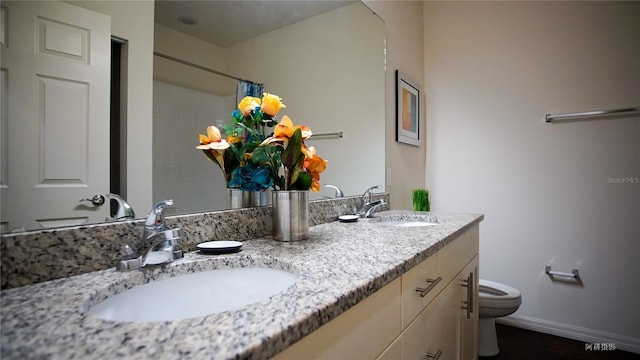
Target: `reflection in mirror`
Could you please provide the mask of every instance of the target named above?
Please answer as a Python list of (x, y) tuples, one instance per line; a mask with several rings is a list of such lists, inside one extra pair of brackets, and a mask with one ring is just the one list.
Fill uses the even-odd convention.
[[(154, 43), (155, 51), (197, 65), (191, 66), (155, 56), (154, 64), (154, 201), (172, 197), (179, 205), (178, 212), (185, 213), (225, 209), (228, 205), (227, 192), (221, 171), (199, 151), (194, 150), (198, 133), (203, 133), (208, 125), (220, 126), (231, 121), (231, 114), (237, 103), (236, 85), (239, 78), (263, 84), (265, 91), (280, 95), (287, 106), (279, 115), (289, 115), (295, 123), (309, 126), (315, 134), (342, 132), (343, 136), (317, 136), (307, 140), (307, 145), (316, 147), (319, 154), (329, 161), (329, 166), (321, 176), (321, 183), (336, 185), (347, 195), (354, 195), (373, 185), (384, 185), (384, 24), (363, 3), (315, 2), (264, 2), (265, 6), (306, 6), (310, 3), (332, 3), (333, 9), (320, 8), (321, 13), (306, 19), (237, 41), (214, 37), (216, 31), (206, 31), (206, 40), (193, 29), (200, 24), (188, 27), (176, 21), (181, 15), (199, 23), (198, 15), (209, 12), (220, 14), (225, 10), (211, 10), (212, 6), (229, 5), (229, 2), (156, 2), (156, 20), (165, 19), (163, 24), (156, 22)], [(312, 193), (312, 199), (335, 196), (334, 189), (324, 188), (318, 194)], [(202, 67), (231, 75), (225, 77), (206, 71)], [(171, 16), (158, 15), (167, 11)], [(268, 21), (280, 25), (277, 20)]]
[[(265, 90), (281, 96), (287, 107), (281, 114), (290, 116), (296, 124), (306, 124), (315, 134), (343, 132), (344, 138), (318, 137), (309, 139), (307, 145), (316, 147), (320, 155), (329, 161), (328, 169), (321, 175), (321, 183), (336, 185), (347, 195), (359, 194), (371, 185), (384, 185), (384, 142), (385, 90), (384, 23), (361, 2), (307, 1), (179, 1), (182, 10), (170, 13), (174, 19), (181, 15), (198, 16), (196, 28), (221, 14), (233, 23), (241, 25), (239, 31), (224, 23), (222, 29), (202, 28), (202, 33), (243, 36), (227, 43), (214, 43), (176, 30), (177, 25), (169, 25), (156, 13), (154, 50), (237, 77), (264, 84)], [(90, 156), (98, 155), (101, 162), (97, 169), (108, 169), (108, 130), (91, 125), (88, 129), (103, 129), (96, 132), (105, 135), (104, 143), (70, 133), (70, 128), (83, 134), (89, 131), (69, 122), (72, 116), (80, 124), (88, 124), (90, 120), (108, 127), (108, 105), (90, 114), (79, 106), (87, 80), (75, 78), (81, 72), (73, 70), (68, 83), (61, 74), (41, 77), (38, 84), (30, 78), (16, 76), (28, 62), (9, 57), (7, 44), (26, 44), (25, 54), (38, 47), (25, 40), (38, 38), (22, 32), (39, 28), (27, 19), (55, 19), (44, 27), (59, 36), (66, 33), (74, 40), (85, 40), (83, 29), (90, 29), (107, 47), (112, 33), (108, 26), (128, 17), (134, 6), (139, 12), (147, 9), (138, 2), (49, 1), (45, 2), (2, 1), (3, 21), (6, 14), (23, 16), (22, 20), (9, 18), (2, 25), (23, 27), (2, 32), (2, 118), (0, 124), (0, 182), (2, 206), (0, 217), (3, 233), (15, 228), (33, 229), (99, 222), (109, 220), (109, 209), (104, 205), (98, 212), (90, 202), (78, 200), (110, 192), (108, 180), (102, 190), (87, 190), (83, 165), (99, 163)], [(197, 149), (198, 137), (209, 126), (231, 121), (230, 113), (235, 107), (236, 81), (156, 57), (153, 61), (154, 75), (154, 128), (148, 130), (153, 137), (153, 184), (136, 184), (136, 188), (153, 186), (153, 202), (168, 198), (176, 200), (177, 214), (221, 209), (226, 206), (226, 192), (220, 171)], [(107, 99), (109, 89), (107, 49), (99, 48), (89, 55), (73, 50), (83, 48), (79, 43), (61, 51), (38, 55), (49, 59), (64, 58), (79, 66), (89, 57), (105, 71), (96, 71), (96, 76), (107, 81), (102, 87), (92, 84), (91, 95), (103, 94)], [(49, 90), (51, 95), (66, 96), (63, 102), (50, 102), (43, 106), (24, 106), (24, 99), (12, 100), (12, 90), (6, 91), (9, 78), (13, 84), (33, 84), (30, 91)], [(33, 120), (36, 128), (26, 131), (21, 141), (7, 130), (11, 128), (11, 108), (38, 110), (25, 117)], [(6, 179), (14, 163), (24, 167), (25, 155), (31, 162), (28, 169), (36, 178), (35, 182), (23, 182), (22, 190), (8, 196), (21, 182)], [(35, 221), (43, 204), (54, 210), (63, 208), (73, 212), (54, 216), (55, 221)], [(42, 5), (52, 13), (39, 16), (21, 15), (22, 10), (6, 11), (17, 4), (24, 9)], [(19, 209), (30, 222), (26, 225), (10, 225), (7, 219)], [(296, 17), (313, 4), (331, 6), (305, 19)], [(41, 189), (54, 190), (51, 198), (23, 201), (28, 193), (37, 194)], [(324, 188), (312, 198), (334, 197), (334, 189)], [(274, 26), (258, 33), (254, 26), (264, 21)], [(138, 216), (144, 215), (154, 204), (147, 204), (147, 208), (134, 208)], [(210, 7), (189, 13), (185, 12), (194, 4)], [(89, 178), (109, 179), (108, 171)], [(258, 15), (248, 14), (247, 4), (252, 4)], [(59, 115), (59, 123), (48, 122), (52, 115)], [(125, 83), (122, 98), (133, 88)], [(42, 132), (38, 120), (51, 127)], [(156, 1), (158, 8), (174, 2)], [(56, 150), (63, 155), (55, 158), (50, 149)], [(93, 148), (91, 155), (77, 150)], [(72, 184), (69, 175), (61, 173), (62, 169), (71, 171)], [(128, 178), (127, 188), (137, 180)], [(68, 195), (79, 188), (81, 195)], [(221, 5), (228, 6), (223, 10), (212, 8)], [(98, 44), (97, 38), (91, 37), (92, 45)], [(42, 182), (43, 174), (52, 178)], [(132, 124), (137, 119), (122, 119)]]

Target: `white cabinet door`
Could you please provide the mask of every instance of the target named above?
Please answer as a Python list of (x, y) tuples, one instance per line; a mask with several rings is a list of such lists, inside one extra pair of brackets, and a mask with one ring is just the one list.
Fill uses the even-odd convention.
[(2, 1), (3, 10), (2, 79), (2, 166), (0, 170), (3, 230), (71, 225), (104, 220), (108, 213), (108, 200), (105, 206), (97, 207), (89, 203), (80, 204), (78, 200), (109, 192), (109, 153), (110, 17), (65, 3), (54, 1)]
[(477, 347), (479, 315), (478, 268), (478, 254), (473, 259), (463, 270), (458, 277), (461, 285), (460, 300), (461, 307), (460, 316), (460, 359), (465, 360), (477, 360)]

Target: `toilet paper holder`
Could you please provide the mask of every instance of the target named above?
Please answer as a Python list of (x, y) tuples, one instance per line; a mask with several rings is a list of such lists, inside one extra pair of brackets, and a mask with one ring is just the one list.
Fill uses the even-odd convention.
[(579, 273), (578, 269), (571, 269), (571, 273), (555, 271), (552, 271), (552, 270), (551, 266), (545, 266), (545, 274), (549, 275), (550, 276), (554, 276), (567, 277), (576, 279), (579, 277)]

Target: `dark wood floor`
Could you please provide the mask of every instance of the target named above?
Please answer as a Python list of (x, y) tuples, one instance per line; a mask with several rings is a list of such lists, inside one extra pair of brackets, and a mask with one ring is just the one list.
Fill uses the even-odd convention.
[[(583, 342), (545, 334), (504, 325), (496, 324), (496, 328), (500, 352), (497, 356), (491, 357), (481, 357), (478, 359), (487, 360), (581, 360), (640, 360), (640, 355), (619, 350), (586, 350), (590, 345), (603, 347), (601, 344), (586, 344)], [(604, 347), (611, 347), (607, 343)]]

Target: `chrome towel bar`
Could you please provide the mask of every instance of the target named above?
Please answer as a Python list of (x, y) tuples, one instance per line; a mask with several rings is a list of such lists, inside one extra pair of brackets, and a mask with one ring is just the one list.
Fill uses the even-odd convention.
[(324, 133), (314, 134), (308, 139), (310, 140), (321, 137), (335, 137), (342, 138), (343, 136), (343, 132), (341, 131), (337, 132), (331, 133)]
[(545, 122), (550, 123), (554, 120), (571, 118), (582, 117), (596, 116), (617, 114), (626, 113), (633, 113), (640, 112), (640, 107), (633, 108), (626, 108), (607, 110), (600, 110), (581, 112), (572, 113), (556, 114), (545, 114)]
[(549, 275), (550, 276), (554, 276), (567, 277), (576, 279), (579, 277), (579, 273), (578, 269), (572, 269), (570, 273), (556, 271), (552, 271), (550, 266), (545, 266), (545, 274)]

